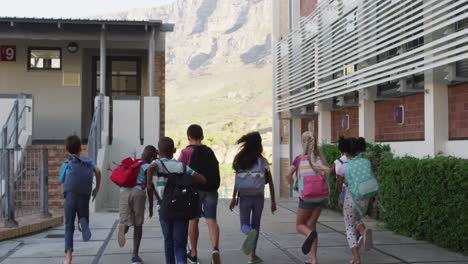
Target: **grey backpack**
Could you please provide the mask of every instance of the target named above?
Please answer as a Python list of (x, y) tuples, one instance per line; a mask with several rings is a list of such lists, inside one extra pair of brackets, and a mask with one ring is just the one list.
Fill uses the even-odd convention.
[(262, 159), (258, 158), (257, 162), (251, 169), (238, 171), (236, 172), (235, 181), (235, 186), (240, 196), (241, 195), (247, 195), (247, 196), (263, 194), (266, 182), (265, 175), (266, 172), (262, 165)]

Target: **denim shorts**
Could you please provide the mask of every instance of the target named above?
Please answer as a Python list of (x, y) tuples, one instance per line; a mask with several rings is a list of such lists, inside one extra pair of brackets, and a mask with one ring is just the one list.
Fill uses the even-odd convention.
[(208, 219), (212, 219), (216, 220), (217, 216), (218, 193), (217, 191), (211, 192), (199, 191), (199, 206), (201, 214), (200, 217), (203, 217)]
[(299, 203), (298, 207), (301, 209), (308, 210), (314, 210), (316, 208), (323, 208), (324, 206), (324, 202), (306, 202), (301, 199), (299, 199)]

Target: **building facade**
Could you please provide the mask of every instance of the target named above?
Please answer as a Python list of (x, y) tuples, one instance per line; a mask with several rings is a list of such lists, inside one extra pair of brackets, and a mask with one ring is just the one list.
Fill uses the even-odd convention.
[[(173, 25), (165, 24), (161, 21), (146, 21), (16, 18), (0, 17), (0, 122), (3, 128), (0, 144), (2, 148), (49, 148), (49, 200), (53, 208), (62, 206), (61, 188), (58, 182), (58, 167), (66, 157), (63, 146), (63, 141), (68, 135), (75, 134), (81, 137), (88, 148), (88, 154), (94, 158), (103, 173), (103, 182), (100, 195), (94, 205), (97, 210), (118, 208), (119, 189), (109, 181), (109, 173), (124, 157), (139, 156), (143, 147), (148, 144), (156, 145), (160, 135), (164, 135), (165, 83), (165, 34), (173, 30)], [(23, 93), (23, 105), (19, 110), (12, 107), (19, 93)], [(20, 135), (17, 139), (10, 133), (18, 128), (17, 122), (21, 123)]]
[(275, 1), (273, 30), (274, 84), (273, 88), (274, 152), (275, 176), (280, 183), (280, 196), (288, 196), (292, 193), (284, 177), (293, 157), (301, 152), (300, 137), (302, 132), (309, 130), (314, 131), (320, 144), (335, 143), (340, 136), (366, 137), (366, 141), (390, 145), (396, 155), (408, 155), (420, 157), (442, 154), (468, 158), (468, 8), (467, 1), (383, 0), (376, 1), (358, 0), (292, 0), (288, 1)]

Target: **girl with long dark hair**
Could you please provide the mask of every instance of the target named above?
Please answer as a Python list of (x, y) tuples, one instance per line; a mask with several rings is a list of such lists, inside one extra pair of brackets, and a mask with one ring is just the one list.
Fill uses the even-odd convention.
[(239, 208), (241, 231), (247, 236), (242, 246), (242, 250), (245, 254), (250, 256), (249, 264), (261, 263), (262, 261), (256, 254), (257, 243), (259, 235), (262, 212), (264, 207), (264, 192), (265, 184), (269, 184), (271, 200), (271, 211), (273, 214), (276, 210), (275, 194), (273, 182), (268, 162), (262, 155), (263, 151), (262, 143), (262, 139), (259, 132), (251, 132), (241, 137), (236, 143), (241, 145), (240, 150), (234, 158), (233, 167), (236, 173), (236, 182), (234, 188), (233, 196), (230, 205), (230, 211), (239, 203)]

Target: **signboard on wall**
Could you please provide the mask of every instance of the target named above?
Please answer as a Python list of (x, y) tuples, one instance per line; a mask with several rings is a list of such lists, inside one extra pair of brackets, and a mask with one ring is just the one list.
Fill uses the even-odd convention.
[(17, 61), (16, 60), (16, 46), (8, 45), (10, 46), (0, 46), (0, 61), (13, 62)]

